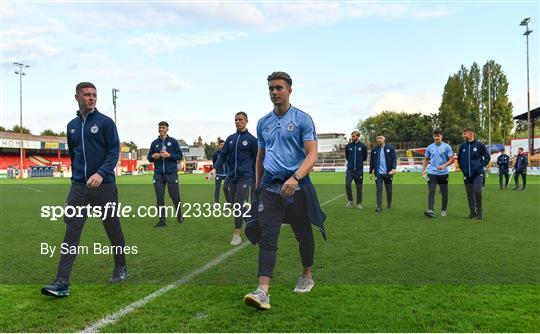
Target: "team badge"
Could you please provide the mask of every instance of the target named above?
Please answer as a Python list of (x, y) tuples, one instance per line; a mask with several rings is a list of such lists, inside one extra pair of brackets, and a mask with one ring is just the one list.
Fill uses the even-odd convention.
[(233, 141), (231, 139), (230, 144), (233, 144)]
[(258, 207), (258, 212), (262, 212), (264, 209), (263, 203), (261, 201)]
[(361, 151), (363, 149), (360, 147), (359, 146), (358, 151)]
[(287, 130), (291, 132), (295, 130), (296, 126), (295, 128), (295, 125), (291, 122), (287, 124)]
[(171, 146), (171, 142), (169, 142), (168, 141), (167, 146)]
[(70, 130), (70, 133), (73, 134), (76, 132), (76, 129), (74, 128)]
[(156, 144), (155, 147), (158, 148), (159, 146), (159, 144)]
[(90, 129), (91, 133), (96, 134), (99, 130), (98, 126), (95, 123)]
[(247, 140), (244, 140), (242, 143), (243, 146), (247, 146), (248, 144)]
[(465, 152), (467, 150), (464, 149), (461, 151)]
[(387, 153), (390, 153), (390, 151), (391, 150), (387, 149)]
[(473, 151), (476, 152), (477, 150), (476, 146), (474, 149), (473, 147)]

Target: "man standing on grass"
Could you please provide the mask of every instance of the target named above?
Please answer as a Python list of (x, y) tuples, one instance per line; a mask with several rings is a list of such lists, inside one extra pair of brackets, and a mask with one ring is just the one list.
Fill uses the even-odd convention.
[(309, 178), (309, 174), (317, 159), (317, 140), (314, 123), (308, 114), (292, 106), (289, 101), (292, 80), (286, 72), (275, 72), (267, 77), (269, 94), (275, 109), (259, 120), (257, 125), (258, 151), (256, 166), (256, 181), (258, 205), (252, 209), (257, 210), (259, 234), (255, 240), (249, 240), (259, 245), (258, 272), (259, 287), (255, 291), (246, 295), (243, 301), (248, 305), (261, 309), (270, 309), (269, 287), (276, 261), (277, 245), (282, 223), (290, 224), (299, 246), (299, 250), (302, 266), (302, 271), (294, 291), (298, 293), (308, 293), (314, 286), (312, 275), (312, 269), (315, 246), (311, 223), (316, 225), (325, 237), (323, 224), (325, 217), (320, 208), (314, 187)]
[(432, 218), (436, 217), (434, 209), (435, 195), (437, 185), (439, 186), (442, 197), (441, 216), (446, 217), (447, 213), (448, 197), (448, 179), (449, 177), (448, 168), (453, 162), (453, 152), (450, 146), (442, 141), (443, 135), (440, 129), (435, 129), (433, 133), (434, 143), (430, 144), (426, 150), (422, 168), (422, 177), (426, 178), (426, 166), (428, 173), (428, 209), (423, 213), (427, 217)]
[(390, 145), (385, 143), (385, 135), (381, 133), (376, 136), (377, 145), (372, 148), (370, 160), (370, 179), (373, 179), (373, 175), (375, 175), (375, 179), (377, 192), (377, 207), (375, 211), (378, 213), (382, 212), (382, 192), (383, 182), (385, 187), (387, 196), (387, 208), (390, 209), (392, 204), (392, 186), (393, 176), (395, 175), (397, 163), (397, 156), (394, 148)]
[(351, 133), (351, 142), (345, 146), (345, 154), (347, 162), (346, 177), (346, 192), (348, 201), (346, 205), (347, 209), (353, 207), (353, 199), (351, 186), (354, 179), (357, 198), (356, 205), (358, 209), (362, 209), (362, 197), (363, 175), (363, 165), (367, 158), (367, 146), (359, 141), (360, 132), (356, 130)]
[[(226, 175), (226, 163), (224, 163), (219, 170), (216, 170), (215, 180), (214, 203), (220, 203), (221, 182), (225, 179)], [(219, 139), (218, 142), (218, 149), (214, 153), (212, 157), (213, 166), (217, 161), (223, 150), (225, 140)], [(224, 192), (226, 193), (226, 187), (224, 187)], [(228, 196), (226, 195), (226, 200), (228, 200)]]
[(526, 175), (528, 163), (528, 158), (526, 152), (525, 154), (523, 148), (519, 148), (518, 150), (518, 154), (516, 158), (514, 168), (515, 168), (514, 177), (515, 182), (515, 186), (514, 190), (520, 191), (519, 182), (519, 177), (521, 174), (522, 180), (523, 185), (521, 189), (523, 191), (527, 190), (526, 189)]
[(162, 120), (158, 125), (158, 130), (159, 136), (151, 144), (148, 155), (148, 161), (154, 164), (154, 175), (153, 182), (156, 195), (159, 218), (159, 222), (153, 227), (162, 227), (166, 226), (166, 211), (164, 199), (165, 187), (167, 187), (169, 195), (174, 204), (176, 218), (178, 223), (182, 223), (184, 219), (181, 212), (180, 194), (178, 180), (178, 162), (182, 160), (183, 156), (178, 142), (175, 138), (168, 136), (169, 124)]
[(244, 215), (246, 211), (244, 205), (248, 201), (251, 188), (253, 183), (255, 162), (257, 154), (257, 139), (247, 130), (248, 117), (246, 113), (241, 111), (235, 114), (235, 120), (236, 132), (228, 137), (225, 142), (223, 150), (209, 175), (214, 176), (217, 170), (221, 169), (225, 163), (227, 167), (227, 178), (225, 182), (229, 198), (228, 201), (232, 203), (234, 212), (234, 205), (240, 206), (241, 214), (236, 214), (234, 218), (234, 230), (232, 239), (229, 245), (236, 246), (241, 244), (242, 240), (240, 234), (244, 219)]
[[(104, 209), (109, 202), (115, 205), (118, 201), (118, 194), (115, 179), (115, 169), (119, 156), (120, 142), (115, 124), (112, 119), (98, 112), (95, 107), (97, 99), (96, 87), (92, 83), (82, 82), (76, 86), (75, 98), (78, 103), (77, 117), (67, 124), (67, 138), (72, 168), (71, 187), (65, 205), (77, 208), (84, 207), (88, 205), (100, 207), (105, 217), (102, 222), (108, 237), (115, 250), (122, 249), (113, 253), (115, 265), (109, 283), (116, 283), (125, 280), (128, 276), (124, 251), (125, 240), (117, 213), (108, 212)], [(56, 277), (51, 284), (42, 288), (41, 293), (49, 296), (60, 297), (65, 297), (69, 295), (69, 278), (76, 255), (71, 252), (62, 252), (59, 263)], [(65, 216), (66, 231), (63, 243), (70, 249), (76, 249), (79, 244), (82, 230), (87, 218), (87, 210), (81, 210), (83, 217), (74, 216), (70, 218)]]
[(470, 212), (468, 219), (483, 219), (482, 204), (482, 184), (484, 175), (484, 167), (490, 162), (490, 156), (487, 149), (484, 144), (475, 139), (475, 133), (473, 129), (469, 127), (463, 129), (463, 137), (466, 141), (459, 147), (458, 156), (458, 164), (464, 176), (464, 180)]
[[(509, 179), (509, 170), (510, 158), (505, 152), (505, 151), (504, 147), (501, 151), (501, 153), (497, 159), (498, 172), (499, 176), (499, 189), (502, 190), (507, 188), (508, 187)], [(503, 186), (503, 176), (505, 180), (504, 187)]]

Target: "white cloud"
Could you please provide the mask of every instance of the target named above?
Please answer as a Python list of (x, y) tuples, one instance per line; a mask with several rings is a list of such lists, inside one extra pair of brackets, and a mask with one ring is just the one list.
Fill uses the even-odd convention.
[(27, 62), (46, 57), (56, 56), (61, 53), (62, 49), (55, 46), (47, 42), (41, 38), (37, 37), (35, 38), (30, 38), (22, 39), (16, 42), (11, 40), (6, 42), (1, 46), (4, 53), (4, 59), (8, 62), (18, 61)]
[(418, 113), (427, 114), (436, 113), (440, 105), (440, 97), (439, 95), (429, 91), (421, 92), (414, 95), (406, 95), (402, 93), (393, 91), (394, 92), (388, 92), (374, 102), (372, 109), (373, 114), (386, 110), (411, 113)]
[(247, 34), (242, 32), (202, 32), (204, 33), (190, 34), (179, 34), (175, 36), (171, 36), (159, 33), (149, 33), (129, 38), (123, 45), (127, 47), (139, 48), (150, 54), (154, 54), (171, 52), (179, 48), (189, 48), (211, 43), (216, 43), (239, 38), (247, 36)]

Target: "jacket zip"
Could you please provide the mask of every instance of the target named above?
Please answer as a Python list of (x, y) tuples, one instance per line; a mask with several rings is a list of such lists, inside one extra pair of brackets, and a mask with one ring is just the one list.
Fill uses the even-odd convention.
[(355, 151), (354, 156), (354, 171), (356, 171), (356, 153), (357, 147), (356, 149), (356, 144), (354, 144), (354, 153)]
[(470, 163), (471, 159), (470, 154), (470, 148), (471, 144), (469, 142), (468, 147), (468, 165), (469, 173), (469, 177), (471, 177), (471, 167)]
[(239, 139), (241, 135), (241, 133), (239, 133), (237, 137), (236, 143), (235, 146), (235, 173), (234, 173), (236, 178), (237, 176), (237, 163), (238, 149), (237, 151), (238, 143)]
[(87, 171), (87, 162), (85, 153), (84, 136), (84, 128), (87, 116), (85, 117), (83, 119), (81, 130), (83, 155), (84, 163), (84, 170), (85, 178), (86, 182), (88, 182)]

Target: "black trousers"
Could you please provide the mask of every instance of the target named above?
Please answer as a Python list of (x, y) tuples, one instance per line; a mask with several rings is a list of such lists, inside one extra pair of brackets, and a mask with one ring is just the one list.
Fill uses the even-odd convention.
[(299, 244), (299, 250), (302, 266), (310, 268), (313, 264), (315, 246), (312, 228), (307, 216), (306, 207), (306, 200), (304, 192), (300, 189), (293, 194), (294, 203), (289, 203), (278, 194), (264, 189), (259, 196), (258, 221), (261, 232), (261, 239), (258, 244), (259, 248), (258, 269), (258, 277), (263, 276), (272, 277), (276, 261), (277, 245), (282, 223), (286, 223), (291, 225), (295, 237)]
[[(214, 202), (219, 204), (220, 200), (221, 185), (225, 177), (223, 176), (215, 175), (215, 183), (214, 198)], [(227, 199), (225, 192), (226, 187), (224, 185), (224, 190), (225, 198)]]
[[(88, 205), (101, 207), (102, 213), (107, 202), (118, 203), (118, 194), (115, 182), (100, 185), (100, 187), (93, 189), (87, 187), (83, 184), (72, 184), (66, 202), (66, 206), (80, 207), (84, 207)], [(112, 246), (118, 246), (122, 247), (122, 251), (118, 251), (114, 252), (114, 261), (116, 267), (123, 266), (126, 264), (125, 256), (122, 252), (125, 245), (125, 239), (121, 227), (119, 219), (116, 215), (112, 215), (112, 209), (109, 208), (105, 219), (102, 223)], [(63, 243), (70, 248), (79, 246), (82, 230), (87, 219), (87, 215), (86, 210), (81, 210), (82, 217), (64, 217), (64, 221), (66, 225), (66, 230)], [(57, 277), (69, 281), (71, 270), (77, 254), (71, 254), (67, 253), (61, 255), (57, 271)]]
[(228, 202), (233, 204), (239, 204), (241, 209), (242, 214), (237, 217), (234, 217), (234, 221), (235, 229), (241, 229), (245, 218), (243, 217), (247, 209), (244, 205), (244, 203), (248, 202), (250, 192), (252, 187), (253, 181), (252, 177), (227, 177), (226, 182), (228, 189), (228, 195), (229, 197)]
[(347, 168), (346, 173), (346, 181), (345, 185), (347, 197), (348, 201), (353, 201), (352, 188), (352, 182), (355, 181), (357, 199), (356, 204), (362, 204), (362, 198), (363, 176), (363, 171), (354, 171)]
[(169, 174), (155, 173), (153, 182), (156, 195), (158, 211), (159, 211), (159, 223), (166, 223), (166, 211), (164, 198), (165, 192), (165, 188), (167, 188), (170, 197), (174, 205), (175, 209), (176, 219), (180, 222), (182, 217), (181, 208), (179, 187), (178, 180), (178, 173), (173, 173)]
[[(499, 172), (499, 185), (500, 189), (503, 189), (507, 187), (509, 182), (509, 173), (507, 172)], [(503, 176), (505, 180), (504, 187), (503, 185)]]
[(441, 210), (446, 212), (448, 204), (448, 181), (449, 175), (436, 175), (428, 174), (428, 210), (434, 210), (435, 196), (437, 186), (438, 184), (441, 192), (442, 202)]
[(464, 177), (464, 183), (465, 185), (470, 213), (471, 215), (478, 214), (482, 214), (482, 188), (483, 176), (481, 173), (480, 175), (469, 177)]
[(376, 187), (377, 191), (376, 195), (377, 201), (377, 207), (380, 208), (382, 207), (382, 194), (383, 182), (385, 187), (387, 198), (387, 203), (388, 207), (390, 207), (392, 203), (392, 184), (393, 176), (388, 174), (379, 174), (375, 176)]
[(516, 171), (514, 175), (514, 178), (516, 186), (517, 188), (519, 185), (519, 177), (521, 174), (522, 180), (522, 185), (523, 183), (522, 189), (525, 189), (526, 187), (526, 171), (524, 170), (520, 171)]

